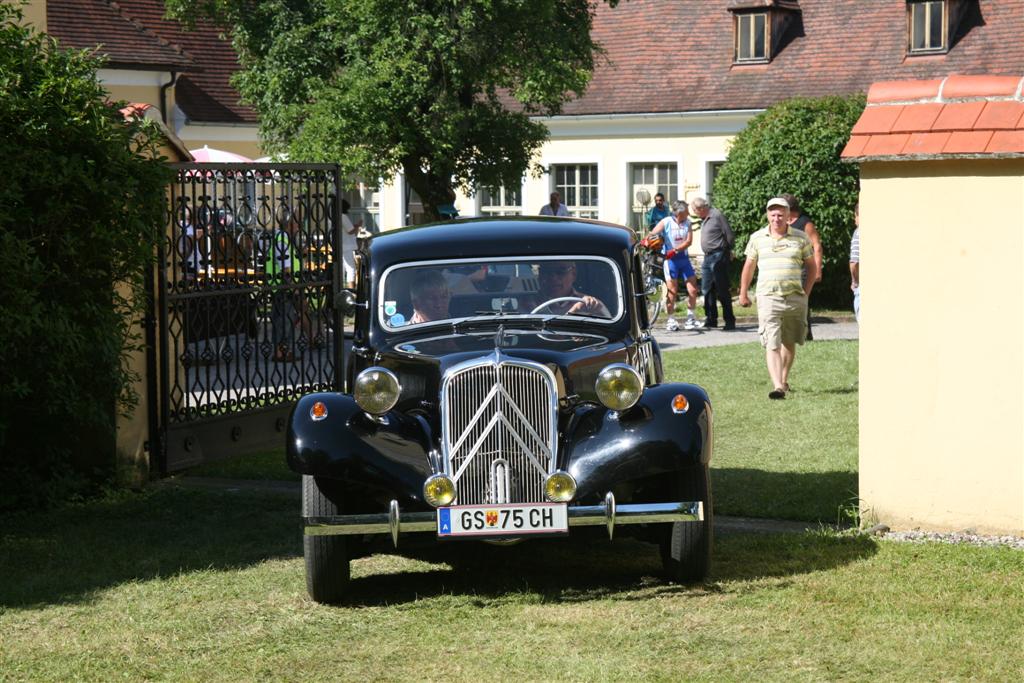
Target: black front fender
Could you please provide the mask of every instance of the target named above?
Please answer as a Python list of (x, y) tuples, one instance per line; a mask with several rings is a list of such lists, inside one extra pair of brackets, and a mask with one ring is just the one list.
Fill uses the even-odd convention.
[[(617, 414), (602, 406), (588, 405), (577, 408), (563, 439), (561, 466), (571, 473), (577, 482), (577, 500), (601, 497), (608, 491), (620, 491), (632, 482), (656, 480), (660, 477), (709, 464), (713, 444), (712, 413), (709, 398), (702, 388), (692, 384), (670, 383), (647, 388), (638, 404), (629, 410)], [(673, 398), (681, 393), (687, 399), (688, 407), (685, 412), (675, 412), (672, 408)]]
[[(367, 416), (356, 404), (352, 396), (339, 393), (318, 393), (305, 396), (298, 401), (290, 417), (287, 436), (287, 461), (291, 470), (304, 474), (333, 478), (373, 489), (385, 489), (400, 499), (418, 502), (422, 500), (423, 481), (432, 474), (429, 457), (431, 438), (426, 421), (393, 411), (380, 420)], [(327, 407), (327, 418), (317, 421), (310, 416), (311, 407), (320, 400)]]

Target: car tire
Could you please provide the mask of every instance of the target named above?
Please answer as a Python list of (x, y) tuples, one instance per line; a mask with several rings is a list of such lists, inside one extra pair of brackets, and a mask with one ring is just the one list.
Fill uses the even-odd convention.
[[(313, 536), (303, 535), (303, 544), (307, 589), (310, 598), (319, 603), (336, 603), (342, 600), (346, 594), (350, 576), (350, 569), (345, 537), (337, 535)], [(302, 517), (319, 516), (333, 516), (340, 513), (339, 506), (323, 493), (313, 476), (302, 475)]]
[(708, 575), (710, 570), (713, 541), (713, 516), (709, 469), (706, 465), (687, 469), (683, 473), (681, 488), (682, 501), (702, 501), (704, 510), (704, 520), (700, 522), (676, 522), (671, 525), (666, 538), (662, 540), (661, 549), (664, 571), (669, 580), (681, 583), (693, 583), (703, 581)]

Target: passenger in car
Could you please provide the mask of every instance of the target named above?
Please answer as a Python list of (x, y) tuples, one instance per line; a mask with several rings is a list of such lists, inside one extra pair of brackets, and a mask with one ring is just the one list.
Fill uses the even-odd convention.
[(527, 303), (527, 310), (532, 311), (542, 306), (538, 313), (553, 313), (557, 315), (584, 315), (611, 318), (610, 310), (597, 298), (586, 294), (576, 289), (575, 285), (577, 272), (575, 263), (571, 261), (544, 261), (539, 264), (539, 289), (537, 295)]
[(450, 294), (446, 278), (441, 272), (434, 270), (428, 270), (416, 275), (410, 289), (410, 296), (413, 307), (413, 314), (409, 321), (410, 324), (414, 324), (446, 319), (449, 315)]

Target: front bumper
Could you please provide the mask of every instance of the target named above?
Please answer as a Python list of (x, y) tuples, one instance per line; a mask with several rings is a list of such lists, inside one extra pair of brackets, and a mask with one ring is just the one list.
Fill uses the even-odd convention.
[[(613, 539), (615, 525), (705, 521), (702, 502), (645, 503), (617, 505), (612, 492), (607, 492), (603, 505), (571, 506), (567, 507), (569, 527), (606, 525), (609, 537)], [(308, 536), (337, 535), (361, 535), (390, 533), (393, 543), (397, 548), (399, 535), (403, 532), (422, 532), (437, 531), (437, 511), (401, 513), (397, 501), (391, 500), (389, 513), (349, 515), (304, 518), (305, 528), (304, 533)]]

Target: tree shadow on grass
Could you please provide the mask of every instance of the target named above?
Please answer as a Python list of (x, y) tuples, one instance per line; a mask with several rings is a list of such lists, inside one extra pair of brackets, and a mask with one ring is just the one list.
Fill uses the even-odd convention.
[(513, 596), (519, 601), (524, 593), (532, 594), (538, 603), (572, 603), (596, 600), (647, 600), (660, 596), (698, 597), (729, 590), (724, 584), (790, 576), (836, 568), (872, 556), (876, 551), (875, 541), (862, 537), (844, 537), (833, 534), (811, 532), (772, 534), (733, 534), (717, 542), (711, 576), (703, 583), (688, 586), (671, 583), (663, 578), (657, 546), (630, 539), (616, 541), (577, 539), (553, 542), (529, 542), (518, 546), (498, 548), (466, 543), (439, 556), (437, 552), (419, 553), (419, 559), (437, 563), (423, 571), (399, 571), (395, 573), (374, 573), (352, 579), (346, 607), (369, 607), (408, 602), (444, 595), (472, 595), (478, 607), (494, 606)]
[(243, 568), (272, 558), (301, 556), (301, 527), (296, 496), (246, 492), (200, 491), (158, 485), (144, 491), (38, 513), (0, 516), (0, 606), (11, 607), (43, 603), (89, 602), (95, 592), (127, 582), (172, 576), (193, 570)]
[(805, 472), (780, 472), (751, 468), (717, 468), (712, 465), (712, 491), (716, 515), (725, 515), (797, 520), (834, 524), (846, 522), (847, 513), (856, 506), (858, 495), (858, 473), (853, 471)]
[[(37, 514), (8, 515), (0, 519), (0, 608), (59, 603), (89, 603), (98, 592), (123, 584), (206, 570), (239, 570), (275, 558), (301, 557), (301, 528), (295, 496), (269, 493), (208, 491), (158, 486), (144, 492)], [(430, 563), (417, 565), (379, 555), (355, 561), (349, 606), (375, 606), (411, 602), (431, 596), (470, 595), (481, 607), (522, 600), (523, 593), (540, 603), (573, 603), (600, 599), (645, 600), (661, 595), (700, 596), (725, 590), (724, 583), (826, 570), (859, 560), (875, 552), (873, 542), (819, 534), (727, 535), (717, 540), (711, 578), (697, 586), (674, 585), (662, 579), (660, 556), (656, 545), (624, 537), (621, 532), (613, 542), (600, 535), (579, 535), (556, 541), (535, 541), (505, 548), (475, 543), (432, 544), (412, 555)], [(295, 573), (295, 593), (305, 593), (300, 562)], [(407, 552), (412, 538), (404, 537), (402, 549)]]

